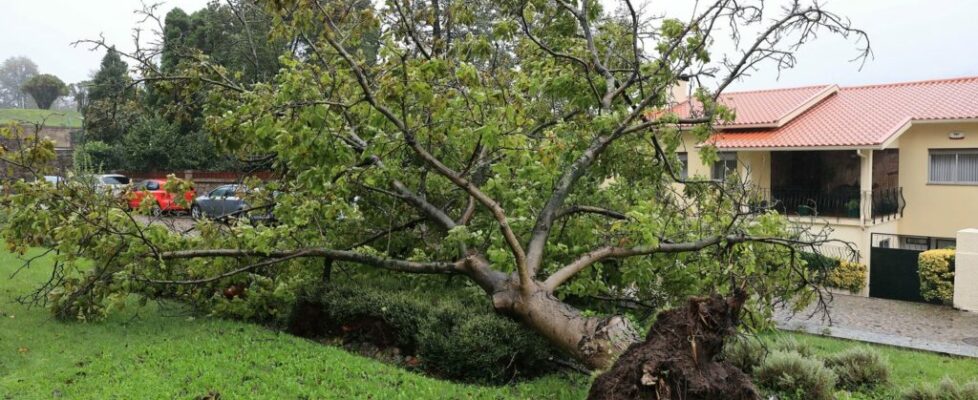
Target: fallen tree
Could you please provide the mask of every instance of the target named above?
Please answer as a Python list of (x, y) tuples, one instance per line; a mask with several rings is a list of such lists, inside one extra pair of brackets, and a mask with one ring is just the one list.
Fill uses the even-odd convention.
[[(761, 2), (713, 1), (685, 20), (652, 18), (627, 0), (616, 10), (604, 10), (596, 1), (420, 2), (390, 1), (379, 11), (362, 2), (286, 1), (262, 4), (289, 48), (284, 50), (283, 67), (273, 83), (246, 84), (202, 54), (188, 54), (174, 73), (161, 73), (153, 49), (141, 48), (128, 56), (139, 71), (131, 85), (206, 101), (207, 126), (216, 142), (227, 154), (274, 169), (277, 182), (244, 181), (273, 204), (276, 226), (199, 222), (195, 232), (175, 232), (155, 222), (138, 219), (104, 196), (78, 185), (61, 188), (21, 183), (5, 201), (3, 235), (12, 250), (46, 245), (58, 254), (58, 267), (35, 299), (50, 299), (57, 315), (72, 318), (98, 318), (134, 292), (150, 298), (173, 297), (226, 311), (247, 306), (248, 317), (275, 309), (297, 286), (328, 279), (334, 267), (363, 266), (387, 273), (456, 275), (491, 299), (494, 309), (523, 323), (590, 368), (605, 368), (641, 335), (629, 316), (595, 313), (582, 298), (610, 297), (662, 305), (680, 302), (693, 293), (730, 293), (741, 286), (751, 292), (747, 307), (762, 319), (776, 301), (809, 301), (819, 293), (811, 274), (796, 258), (799, 250), (815, 251), (830, 240), (821, 232), (791, 230), (786, 220), (758, 202), (748, 179), (700, 180), (680, 177), (677, 151), (689, 136), (703, 143), (706, 163), (716, 159), (707, 140), (715, 124), (733, 118), (733, 112), (717, 100), (729, 85), (757, 67), (788, 68), (796, 62), (791, 52), (821, 31), (865, 39), (848, 21), (817, 6), (796, 1), (777, 11), (766, 10)], [(694, 112), (683, 116), (670, 112), (681, 98), (668, 94), (681, 80), (698, 83), (691, 96)], [(737, 44), (731, 53), (716, 62), (709, 51), (722, 24)], [(172, 179), (168, 189), (179, 194), (187, 185)], [(105, 41), (92, 41), (96, 48), (109, 48)]]

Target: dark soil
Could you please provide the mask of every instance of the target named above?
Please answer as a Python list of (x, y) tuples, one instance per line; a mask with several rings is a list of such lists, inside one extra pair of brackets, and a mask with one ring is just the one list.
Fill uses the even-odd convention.
[(731, 364), (718, 360), (725, 338), (735, 334), (743, 304), (746, 300), (746, 293), (739, 291), (729, 299), (719, 296), (691, 298), (686, 306), (667, 311), (659, 315), (644, 342), (634, 344), (627, 349), (611, 369), (598, 377), (591, 388), (588, 400), (675, 399), (694, 400), (701, 399), (754, 400), (760, 397), (747, 375)]

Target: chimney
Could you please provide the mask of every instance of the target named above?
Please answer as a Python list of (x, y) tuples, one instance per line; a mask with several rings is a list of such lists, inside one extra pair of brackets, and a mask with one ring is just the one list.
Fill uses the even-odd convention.
[(688, 78), (681, 77), (675, 82), (677, 83), (670, 88), (669, 99), (667, 100), (671, 103), (680, 103), (685, 101), (689, 98), (690, 88), (689, 82)]

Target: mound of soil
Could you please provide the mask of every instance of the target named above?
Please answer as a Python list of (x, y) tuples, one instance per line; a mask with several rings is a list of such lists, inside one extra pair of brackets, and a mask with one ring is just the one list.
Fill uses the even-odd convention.
[(634, 344), (628, 348), (611, 369), (597, 378), (591, 388), (588, 400), (671, 399), (697, 400), (702, 399), (754, 400), (760, 397), (747, 375), (731, 364), (718, 360), (725, 338), (735, 333), (742, 307), (747, 297), (743, 291), (739, 291), (729, 298), (719, 296), (690, 298), (686, 306), (667, 311), (659, 315), (644, 342)]

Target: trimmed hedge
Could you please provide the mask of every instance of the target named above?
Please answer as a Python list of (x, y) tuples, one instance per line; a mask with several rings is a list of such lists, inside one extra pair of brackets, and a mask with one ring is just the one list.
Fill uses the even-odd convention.
[(350, 284), (334, 285), (324, 290), (302, 296), (289, 319), (289, 331), (300, 336), (311, 337), (340, 336), (349, 341), (371, 342), (379, 346), (397, 346), (404, 355), (415, 355), (420, 362), (419, 366), (432, 375), (469, 382), (494, 383), (505, 383), (514, 379), (539, 376), (554, 371), (554, 364), (549, 361), (558, 354), (544, 339), (510, 319), (495, 314), (488, 305), (473, 301), (440, 301), (428, 293)]
[(841, 261), (832, 269), (828, 271), (826, 278), (826, 286), (839, 289), (846, 290), (853, 292), (858, 292), (864, 289), (866, 285), (867, 275), (867, 266), (861, 263), (846, 261)]
[(921, 252), (919, 256), (918, 263), (921, 295), (925, 300), (932, 301), (936, 300), (948, 305), (953, 302), (955, 261), (955, 250), (951, 249), (938, 249)]

